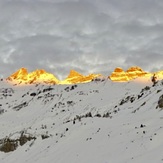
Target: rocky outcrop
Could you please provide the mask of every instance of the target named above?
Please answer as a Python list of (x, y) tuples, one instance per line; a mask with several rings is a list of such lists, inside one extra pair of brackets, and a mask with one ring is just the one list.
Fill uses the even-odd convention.
[(22, 133), (18, 139), (12, 139), (8, 137), (4, 138), (5, 139), (0, 139), (0, 150), (1, 152), (5, 152), (6, 153), (11, 152), (15, 150), (16, 150), (19, 145), (22, 146), (28, 142), (29, 141), (34, 140), (37, 138), (33, 136), (28, 134), (29, 135), (26, 135)]
[(120, 81), (118, 82), (123, 81), (121, 82), (125, 81), (128, 81), (129, 80), (127, 75), (126, 74), (126, 73), (122, 68), (119, 67), (115, 68), (114, 72), (108, 77), (113, 81)]
[(114, 70), (114, 71), (109, 77), (112, 81), (116, 81), (123, 82), (128, 81), (134, 79), (138, 77), (145, 76), (147, 73), (148, 75), (148, 73), (144, 71), (139, 67), (135, 66), (136, 67), (131, 67), (126, 71), (125, 71), (121, 68), (119, 67)]
[(27, 69), (26, 68), (22, 68), (20, 69), (7, 78), (7, 80), (11, 80), (9, 81), (16, 80), (26, 80), (28, 73)]
[(22, 68), (20, 69), (7, 78), (8, 81), (18, 84), (35, 84), (39, 83), (50, 84), (55, 84), (59, 83), (59, 80), (52, 74), (48, 73), (44, 70), (37, 70), (30, 73), (29, 74), (26, 68)]
[(60, 83), (63, 84), (69, 84), (84, 83), (89, 82), (98, 77), (102, 75), (98, 74), (91, 74), (87, 76), (85, 76), (81, 74), (74, 70), (71, 70), (69, 75), (68, 76), (65, 80)]
[[(40, 83), (47, 84), (69, 84), (84, 83), (92, 81), (104, 81), (105, 79), (105, 77), (100, 74), (90, 74), (86, 76), (83, 75), (74, 70), (71, 70), (69, 74), (65, 80), (61, 81), (58, 80), (53, 74), (49, 73), (42, 69), (34, 71), (30, 73), (29, 74), (26, 68), (22, 68), (20, 69), (7, 78), (7, 81), (11, 82), (15, 84), (36, 84)], [(144, 70), (137, 66), (133, 66), (131, 67), (125, 71), (121, 68), (119, 67), (115, 68), (115, 69), (108, 78), (112, 81), (123, 82), (129, 81), (135, 79), (139, 77), (144, 77), (150, 79), (150, 77), (155, 73), (149, 73), (144, 71)], [(159, 72), (155, 72), (157, 79), (158, 80), (159, 80), (163, 79), (163, 71), (157, 71)]]
[(130, 80), (134, 79), (138, 77), (144, 76), (148, 73), (144, 71), (139, 67), (135, 66), (136, 67), (130, 67), (126, 72), (126, 74)]
[(163, 95), (161, 95), (158, 101), (158, 107), (162, 109), (163, 109)]

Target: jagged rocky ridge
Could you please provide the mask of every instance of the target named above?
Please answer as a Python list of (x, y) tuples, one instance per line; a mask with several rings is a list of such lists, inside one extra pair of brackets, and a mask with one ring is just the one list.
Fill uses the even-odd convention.
[[(137, 66), (133, 66), (128, 69), (129, 70), (124, 71), (123, 69), (119, 67), (115, 68), (115, 69), (109, 76), (105, 76), (101, 74), (95, 74), (83, 75), (72, 69), (67, 77), (67, 78), (61, 81), (56, 78), (53, 74), (49, 73), (44, 70), (43, 69), (34, 71), (29, 73), (28, 72), (26, 68), (22, 68), (17, 71), (8, 77), (6, 80), (17, 85), (32, 84), (39, 84), (39, 83), (51, 85), (56, 84), (70, 84), (85, 83), (93, 81), (105, 80), (110, 79), (111, 81), (122, 82), (130, 81), (140, 77), (142, 77), (149, 78), (155, 73), (146, 72), (144, 70)], [(163, 71), (162, 71), (155, 72), (156, 76), (157, 74), (158, 79), (162, 79), (163, 77)]]

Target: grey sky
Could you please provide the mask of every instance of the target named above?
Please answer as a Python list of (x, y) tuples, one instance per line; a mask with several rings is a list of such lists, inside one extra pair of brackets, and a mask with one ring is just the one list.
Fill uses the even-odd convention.
[(71, 69), (74, 69), (84, 74), (93, 73), (101, 73), (108, 76), (112, 70), (113, 71), (115, 67), (119, 66), (126, 70), (130, 66), (139, 66), (148, 71), (153, 71), (163, 69), (163, 0), (0, 0), (0, 66), (1, 64), (0, 74), (6, 77), (21, 67), (26, 67), (30, 71), (37, 69), (44, 69), (52, 73), (57, 77), (61, 79), (66, 77)]

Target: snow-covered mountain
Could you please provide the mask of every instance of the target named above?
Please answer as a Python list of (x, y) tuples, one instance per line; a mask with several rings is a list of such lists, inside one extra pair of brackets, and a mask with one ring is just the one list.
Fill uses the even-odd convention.
[(88, 83), (68, 85), (46, 85), (40, 84), (17, 86), (11, 85), (4, 80), (0, 80), (0, 163), (88, 163), (143, 163), (147, 162), (156, 163), (163, 162), (163, 113), (162, 109), (163, 105), (162, 99), (163, 91), (163, 82), (160, 80), (154, 87), (148, 78), (138, 78), (129, 82), (113, 82), (109, 80), (93, 81)]

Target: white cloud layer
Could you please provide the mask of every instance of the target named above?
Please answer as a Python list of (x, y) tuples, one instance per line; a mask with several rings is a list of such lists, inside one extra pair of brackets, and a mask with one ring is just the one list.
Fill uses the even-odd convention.
[(91, 72), (100, 73), (107, 75), (116, 68), (114, 67), (120, 66), (125, 69), (130, 66), (137, 65), (148, 71), (151, 71), (163, 68), (163, 48), (162, 44), (163, 40), (163, 0), (125, 0), (121, 1), (117, 0), (47, 0), (0, 0), (0, 9), (1, 13), (0, 20), (0, 53), (1, 75), (7, 76), (22, 67), (27, 67), (30, 71), (42, 68), (56, 75), (57, 77), (62, 78), (66, 77), (71, 69), (74, 69), (82, 73), (87, 74)]

